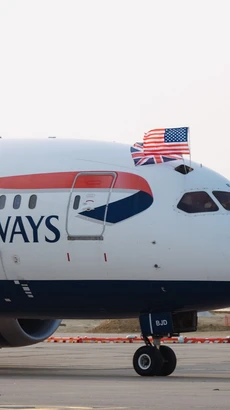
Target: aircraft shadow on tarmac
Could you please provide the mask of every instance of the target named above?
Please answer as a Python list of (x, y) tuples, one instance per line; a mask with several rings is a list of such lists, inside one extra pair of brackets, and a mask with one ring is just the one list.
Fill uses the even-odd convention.
[[(134, 372), (132, 368), (115, 368), (107, 369), (100, 368), (88, 369), (82, 368), (76, 369), (65, 367), (38, 367), (34, 368), (30, 367), (14, 367), (7, 366), (3, 367), (0, 367), (0, 378), (4, 376), (4, 379), (13, 377), (23, 379), (32, 378), (63, 379), (90, 379), (111, 380), (115, 379), (132, 380), (136, 379), (140, 382), (144, 382), (151, 379), (151, 377), (140, 377)], [(211, 374), (202, 372), (201, 374), (192, 372), (188, 374), (185, 369), (184, 375), (180, 370), (180, 374), (173, 373), (173, 375), (166, 377), (154, 377), (152, 381), (157, 380), (163, 382), (169, 382), (171, 383), (181, 381), (179, 382), (198, 381), (215, 381), (222, 382), (229, 381), (230, 377), (230, 372), (225, 374), (217, 373), (213, 373)]]

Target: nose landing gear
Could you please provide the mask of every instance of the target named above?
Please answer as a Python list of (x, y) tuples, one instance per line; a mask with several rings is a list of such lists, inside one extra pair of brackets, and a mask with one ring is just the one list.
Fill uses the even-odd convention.
[[(179, 336), (180, 332), (193, 332), (197, 330), (197, 311), (184, 311), (180, 312), (142, 313), (139, 318), (142, 335), (146, 346), (139, 348), (135, 353), (133, 359), (133, 367), (138, 374), (142, 376), (168, 376), (175, 370), (177, 362), (176, 356), (173, 350), (169, 347), (164, 345), (160, 345), (161, 338), (166, 337)], [(152, 337), (153, 342), (151, 343), (148, 337)]]
[[(164, 313), (149, 313), (141, 314), (139, 318), (142, 334), (145, 344), (145, 346), (139, 348), (135, 353), (133, 357), (133, 367), (138, 374), (142, 376), (168, 376), (175, 370), (177, 361), (176, 356), (173, 350), (167, 346), (160, 345), (161, 338), (165, 336), (172, 336), (175, 330), (172, 315), (169, 311)], [(148, 336), (152, 337), (153, 343), (149, 340)]]
[(173, 350), (167, 346), (159, 345), (160, 339), (155, 339), (155, 344), (151, 344), (151, 343), (147, 337), (144, 337), (146, 345), (139, 348), (135, 353), (133, 357), (133, 365), (134, 369), (139, 375), (144, 376), (167, 376), (171, 374), (175, 370), (177, 361), (176, 356)]

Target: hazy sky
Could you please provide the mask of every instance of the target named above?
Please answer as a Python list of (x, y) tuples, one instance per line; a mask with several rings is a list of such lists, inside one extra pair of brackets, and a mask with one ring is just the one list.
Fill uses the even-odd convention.
[(209, 166), (230, 178), (230, 132), (229, 128), (230, 106), (230, 0), (138, 0), (19, 0), (0, 0), (0, 134), (3, 138), (16, 137), (43, 137), (51, 136), (105, 139), (132, 143), (142, 138), (144, 132), (156, 127), (190, 126), (192, 159)]

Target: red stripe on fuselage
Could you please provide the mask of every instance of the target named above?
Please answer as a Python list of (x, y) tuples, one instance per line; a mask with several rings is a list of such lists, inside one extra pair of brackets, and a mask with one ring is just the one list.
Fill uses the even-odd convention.
[[(76, 177), (81, 171), (69, 172), (45, 173), (39, 174), (23, 175), (4, 177), (0, 177), (0, 189), (30, 190), (49, 189), (71, 189)], [(136, 189), (147, 193), (153, 196), (151, 189), (147, 181), (142, 177), (138, 175), (124, 172), (115, 172), (117, 176), (114, 185), (113, 189)], [(113, 177), (110, 175), (103, 175), (83, 174), (76, 179), (75, 188), (110, 188)], [(91, 172), (96, 172), (100, 173), (100, 171), (88, 171)], [(111, 173), (115, 171), (107, 171)]]

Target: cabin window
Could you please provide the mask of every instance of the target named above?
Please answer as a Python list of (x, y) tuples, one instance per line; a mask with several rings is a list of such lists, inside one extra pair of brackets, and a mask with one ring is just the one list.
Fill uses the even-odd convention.
[(80, 196), (78, 195), (76, 195), (73, 203), (73, 209), (76, 210), (79, 208), (80, 198)]
[(230, 192), (222, 191), (213, 191), (213, 194), (224, 208), (229, 211), (230, 211)]
[(196, 213), (211, 212), (218, 211), (218, 207), (211, 197), (209, 196), (207, 192), (202, 191), (199, 191), (195, 192), (189, 192), (183, 195), (177, 206), (178, 208), (179, 209), (185, 212), (190, 213)]
[(21, 195), (16, 195), (14, 198), (13, 204), (13, 208), (15, 209), (19, 209), (19, 208), (21, 204)]
[(4, 209), (6, 201), (6, 196), (5, 195), (1, 195), (0, 198), (0, 209)]
[(36, 206), (37, 200), (37, 196), (35, 195), (31, 195), (29, 199), (29, 201), (28, 205), (30, 209), (34, 209)]

